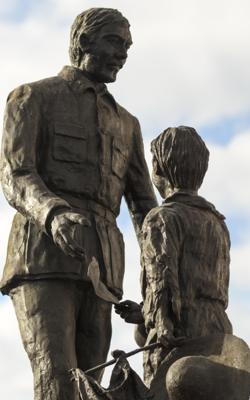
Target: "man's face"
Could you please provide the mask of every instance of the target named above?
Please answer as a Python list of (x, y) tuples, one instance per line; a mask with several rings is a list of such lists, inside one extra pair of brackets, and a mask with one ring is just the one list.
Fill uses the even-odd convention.
[(84, 49), (84, 45), (82, 46), (83, 56), (80, 67), (88, 76), (91, 80), (99, 82), (113, 82), (116, 80), (116, 76), (118, 72), (123, 66), (126, 60), (128, 49), (132, 43), (131, 35), (127, 24), (125, 23), (115, 23), (104, 25), (99, 31), (95, 33), (86, 46), (86, 52)]

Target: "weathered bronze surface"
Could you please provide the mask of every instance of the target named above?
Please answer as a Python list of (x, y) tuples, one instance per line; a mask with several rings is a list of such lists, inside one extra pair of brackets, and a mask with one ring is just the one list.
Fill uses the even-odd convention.
[[(89, 368), (106, 360), (111, 336), (110, 304), (96, 296), (87, 276), (87, 268), (94, 255), (99, 265), (102, 282), (116, 297), (121, 298), (124, 269), (124, 245), (122, 235), (116, 224), (122, 196), (125, 197), (139, 240), (142, 223), (147, 212), (157, 204), (144, 157), (142, 137), (137, 119), (117, 103), (104, 84), (115, 81), (118, 72), (126, 61), (128, 49), (132, 43), (128, 22), (117, 10), (93, 7), (78, 16), (72, 26), (70, 46), (71, 66), (65, 66), (58, 76), (23, 85), (11, 92), (8, 98), (4, 122), (2, 184), (7, 201), (18, 211), (15, 215), (9, 240), (7, 259), (0, 289), (12, 297), (24, 345), (32, 364), (35, 386), (35, 399), (72, 399), (78, 398), (68, 372), (70, 368)], [(100, 372), (94, 376), (100, 378)]]
[(250, 393), (250, 355), (248, 346), (242, 341), (232, 335), (232, 327), (225, 311), (228, 304), (229, 266), (230, 236), (223, 217), (212, 204), (197, 194), (201, 185), (208, 166), (209, 153), (205, 144), (193, 128), (181, 126), (177, 128), (169, 128), (152, 142), (153, 164), (153, 182), (164, 199), (163, 204), (151, 210), (144, 220), (142, 231), (142, 278), (141, 283), (143, 299), (142, 307), (131, 301), (123, 302), (116, 306), (116, 310), (127, 322), (138, 323), (136, 337), (138, 344), (142, 346), (160, 342), (163, 346), (158, 346), (144, 353), (144, 377), (146, 385), (151, 385), (151, 393), (154, 399), (187, 400), (208, 400), (212, 398), (223, 400), (247, 400)]
[[(157, 205), (144, 156), (142, 137), (137, 119), (117, 103), (104, 83), (113, 82), (126, 61), (128, 50), (132, 42), (128, 21), (117, 10), (105, 8), (92, 8), (80, 14), (72, 25), (70, 44), (71, 66), (65, 66), (58, 76), (23, 85), (11, 92), (8, 98), (5, 116), (2, 153), (2, 185), (7, 200), (17, 210), (10, 234), (7, 258), (0, 290), (11, 297), (19, 324), (21, 336), (33, 370), (35, 400), (96, 400), (100, 399), (159, 400), (248, 400), (250, 392), (250, 353), (247, 345), (232, 334), (232, 326), (227, 316), (230, 252), (230, 237), (224, 218), (212, 204), (197, 194), (208, 167), (209, 151), (195, 129), (187, 127), (169, 128), (152, 142), (153, 164), (153, 181), (164, 200), (161, 206)], [(144, 352), (144, 383), (130, 367), (123, 352), (119, 352), (109, 388), (102, 388), (100, 382), (111, 339), (111, 303), (115, 304), (116, 311), (127, 322), (137, 325), (135, 338), (140, 347), (147, 346)], [(141, 284), (143, 301), (140, 305), (130, 301), (121, 302), (124, 270), (124, 242), (116, 223), (123, 195), (126, 200), (141, 248), (142, 279)]]
[(162, 361), (160, 366), (149, 388), (144, 384), (136, 373), (130, 366), (123, 352), (115, 351), (116, 364), (112, 372), (110, 386), (105, 389), (92, 378), (82, 371), (76, 370), (72, 371), (72, 378), (76, 380), (81, 399), (88, 400), (168, 400), (188, 400), (192, 399), (199, 400), (248, 400), (250, 391), (250, 353), (247, 344), (242, 340), (230, 334), (217, 334), (215, 335), (203, 336), (190, 340), (181, 346), (173, 348)]

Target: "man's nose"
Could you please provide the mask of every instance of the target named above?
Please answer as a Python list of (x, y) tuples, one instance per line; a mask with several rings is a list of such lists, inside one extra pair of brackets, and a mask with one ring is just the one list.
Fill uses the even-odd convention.
[(124, 45), (123, 47), (121, 47), (118, 49), (117, 50), (116, 55), (119, 60), (124, 60), (124, 62), (126, 61), (127, 57), (127, 49)]

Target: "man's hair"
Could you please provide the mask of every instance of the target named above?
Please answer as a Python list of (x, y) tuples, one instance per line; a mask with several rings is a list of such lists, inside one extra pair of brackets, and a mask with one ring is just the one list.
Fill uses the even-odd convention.
[(130, 26), (128, 21), (118, 10), (110, 8), (90, 8), (77, 16), (74, 21), (71, 28), (70, 39), (70, 45), (69, 52), (71, 63), (74, 65), (78, 65), (80, 54), (81, 56), (80, 43), (80, 38), (82, 34), (86, 34), (88, 36), (94, 35), (98, 31), (106, 24), (115, 23), (125, 23)]
[(151, 150), (158, 164), (158, 169), (157, 174), (166, 177), (174, 188), (193, 190), (198, 190), (201, 185), (208, 167), (209, 152), (205, 144), (194, 128), (184, 126), (180, 126), (175, 128), (168, 128), (155, 139), (151, 144)]

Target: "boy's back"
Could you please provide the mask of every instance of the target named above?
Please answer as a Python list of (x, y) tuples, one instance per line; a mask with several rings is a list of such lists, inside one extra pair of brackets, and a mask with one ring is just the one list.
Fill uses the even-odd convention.
[[(200, 196), (181, 193), (176, 193), (165, 200), (163, 205), (150, 211), (143, 224), (142, 265), (142, 280), (143, 312), (147, 336), (147, 344), (161, 340), (161, 336), (167, 334), (176, 337), (183, 337), (194, 338), (219, 333), (232, 333), (232, 327), (225, 311), (228, 301), (229, 266), (230, 260), (229, 252), (230, 246), (229, 234), (222, 215), (217, 211), (213, 205)], [(157, 348), (144, 354), (144, 377), (147, 383), (151, 381), (163, 359), (168, 352), (167, 348)]]
[(143, 227), (143, 253), (142, 261), (143, 265), (142, 286), (144, 301), (143, 311), (147, 321), (152, 323), (161, 307), (165, 308), (174, 336), (181, 336), (194, 337), (207, 335), (216, 331), (221, 332), (231, 333), (232, 328), (224, 310), (227, 306), (228, 300), (229, 266), (230, 258), (229, 254), (230, 244), (229, 234), (222, 215), (217, 211), (213, 205), (200, 196), (190, 195), (182, 193), (177, 193), (165, 200), (163, 205), (152, 210), (146, 218)]

